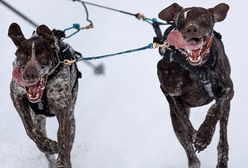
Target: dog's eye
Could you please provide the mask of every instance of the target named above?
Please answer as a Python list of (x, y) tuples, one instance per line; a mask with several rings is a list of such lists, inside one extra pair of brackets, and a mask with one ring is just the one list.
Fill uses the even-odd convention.
[(44, 59), (40, 60), (40, 62), (41, 66), (45, 66), (50, 63), (49, 62), (49, 61), (45, 59)]
[(41, 68), (44, 69), (47, 67), (45, 65), (41, 65)]
[(16, 60), (16, 64), (20, 67), (22, 67), (25, 63), (25, 61), (26, 63), (28, 59), (25, 55), (21, 54), (23, 55), (15, 55), (17, 56)]
[(42, 66), (45, 65), (47, 65), (49, 62), (49, 56), (45, 53), (40, 54), (37, 58), (37, 59)]
[(177, 29), (180, 30), (181, 30), (185, 28), (185, 24), (183, 24), (180, 22), (178, 22), (177, 25)]
[(16, 53), (16, 56), (18, 60), (20, 60), (24, 61), (28, 59), (28, 56), (24, 55), (26, 54), (20, 53)]
[(21, 65), (20, 67), (20, 71), (24, 71), (25, 67), (25, 65)]
[(48, 58), (48, 54), (44, 53), (40, 54), (39, 58), (42, 59), (47, 59)]
[(201, 19), (206, 19), (207, 17), (207, 15), (205, 14), (203, 14), (199, 16), (200, 19), (203, 20)]

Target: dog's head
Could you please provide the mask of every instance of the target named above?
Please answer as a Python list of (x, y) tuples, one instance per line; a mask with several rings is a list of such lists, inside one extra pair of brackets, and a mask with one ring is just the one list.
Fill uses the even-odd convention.
[(159, 14), (159, 18), (168, 22), (171, 22), (175, 24), (175, 29), (167, 37), (167, 41), (172, 45), (185, 51), (186, 58), (190, 64), (195, 66), (200, 65), (208, 58), (205, 57), (209, 51), (211, 44), (214, 24), (217, 22), (223, 21), (225, 18), (229, 9), (228, 5), (224, 3), (219, 4), (213, 8), (208, 9), (197, 7), (184, 8), (177, 4), (178, 3), (174, 3), (163, 10)]
[(15, 60), (13, 64), (13, 79), (20, 85), (26, 88), (26, 94), (29, 101), (33, 103), (38, 102), (41, 98), (47, 82), (48, 76), (56, 67), (59, 63), (58, 54), (57, 55), (58, 49), (55, 44), (55, 40), (52, 32), (47, 26), (43, 25), (39, 26), (36, 31), (31, 38), (27, 39), (24, 36), (19, 25), (15, 23), (12, 23), (9, 28), (8, 35), (12, 40), (17, 47)]

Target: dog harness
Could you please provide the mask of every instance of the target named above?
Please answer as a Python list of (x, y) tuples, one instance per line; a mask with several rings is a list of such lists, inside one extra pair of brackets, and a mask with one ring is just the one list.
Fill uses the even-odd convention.
[[(159, 48), (159, 52), (165, 61), (174, 62), (178, 64), (183, 68), (196, 76), (202, 93), (207, 102), (210, 102), (214, 96), (215, 96), (218, 91), (218, 84), (215, 76), (214, 69), (216, 65), (218, 57), (218, 53), (216, 50), (216, 44), (215, 40), (221, 40), (221, 36), (218, 32), (214, 32), (213, 38), (217, 38), (213, 40), (211, 46), (208, 60), (201, 66), (193, 66), (188, 63), (183, 55), (180, 50), (176, 49), (173, 45), (168, 48)], [(164, 35), (163, 37), (156, 37), (161, 41), (165, 41), (167, 37), (167, 36), (175, 27), (175, 25), (171, 26), (165, 30)]]

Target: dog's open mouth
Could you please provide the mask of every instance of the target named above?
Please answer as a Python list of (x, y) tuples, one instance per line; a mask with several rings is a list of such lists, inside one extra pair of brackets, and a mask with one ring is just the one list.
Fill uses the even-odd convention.
[(14, 67), (12, 74), (13, 78), (16, 82), (18, 84), (25, 88), (27, 97), (28, 99), (31, 103), (34, 103), (39, 102), (43, 95), (43, 92), (45, 88), (47, 81), (48, 76), (47, 74), (39, 78), (39, 80), (36, 80), (31, 82), (25, 81), (22, 79), (20, 71), (18, 67)]
[(47, 76), (46, 75), (44, 76), (37, 82), (35, 84), (23, 86), (26, 88), (27, 99), (28, 98), (30, 102), (34, 103), (38, 102), (41, 98), (43, 94), (43, 90), (44, 91), (47, 80)]
[(183, 37), (181, 33), (177, 30), (174, 30), (168, 34), (167, 38), (167, 42), (179, 49), (181, 49), (185, 52), (183, 52), (186, 57), (186, 59), (190, 64), (195, 66), (200, 65), (203, 63), (203, 59), (204, 55), (208, 53), (211, 46), (212, 38), (211, 36), (195, 37), (190, 38), (186, 40)]

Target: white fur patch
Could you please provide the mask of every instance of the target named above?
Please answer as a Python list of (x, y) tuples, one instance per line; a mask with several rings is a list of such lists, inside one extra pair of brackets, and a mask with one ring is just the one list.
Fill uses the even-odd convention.
[(184, 12), (184, 17), (186, 20), (187, 16), (187, 15), (190, 10), (188, 10)]
[(39, 36), (35, 30), (32, 35), (32, 37)]
[(35, 43), (33, 41), (32, 46), (31, 58), (34, 58), (35, 56)]

